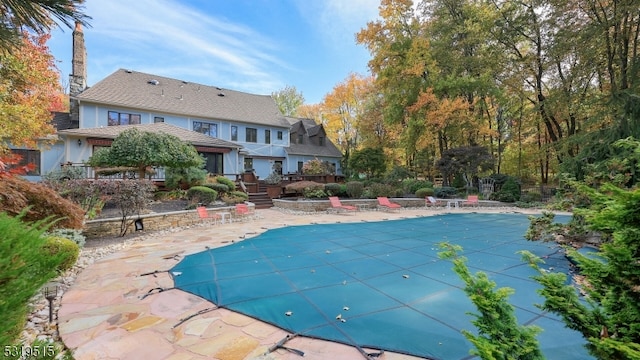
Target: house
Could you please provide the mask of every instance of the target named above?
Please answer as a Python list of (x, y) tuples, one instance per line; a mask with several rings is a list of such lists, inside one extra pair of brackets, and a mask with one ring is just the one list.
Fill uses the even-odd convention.
[(284, 174), (299, 173), (304, 162), (316, 158), (332, 164), (337, 175), (341, 173), (340, 162), (342, 154), (327, 138), (323, 127), (308, 119), (288, 118), (282, 115), (272, 97), (268, 95), (258, 95), (125, 69), (120, 69), (90, 87), (86, 87), (86, 54), (81, 26), (76, 26), (73, 35), (73, 72), (70, 76), (70, 91), (71, 105), (69, 114), (56, 114), (54, 120), (57, 127), (57, 142), (40, 152), (40, 175), (58, 169), (63, 164), (80, 165), (87, 161), (97, 148), (110, 145), (113, 140), (121, 132), (130, 127), (137, 127), (145, 131), (169, 133), (191, 143), (206, 160), (206, 169), (209, 173), (223, 175), (233, 179), (243, 173), (253, 171), (260, 179), (269, 175), (276, 163), (280, 165)]

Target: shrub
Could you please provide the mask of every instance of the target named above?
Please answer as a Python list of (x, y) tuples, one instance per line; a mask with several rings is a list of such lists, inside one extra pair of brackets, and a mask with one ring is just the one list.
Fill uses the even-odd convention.
[(248, 195), (245, 193), (241, 191), (232, 191), (230, 192), (222, 195), (222, 199), (225, 204), (232, 205), (240, 203), (242, 203), (247, 200), (248, 200)]
[(60, 262), (58, 266), (58, 270), (65, 271), (71, 268), (77, 261), (80, 252), (78, 245), (73, 241), (63, 237), (51, 236), (46, 238), (46, 241), (42, 248), (45, 253), (45, 256), (56, 256), (60, 257)]
[(215, 190), (205, 186), (195, 186), (187, 189), (187, 199), (192, 203), (200, 203), (206, 206), (216, 200), (218, 196), (218, 192)]
[(434, 188), (434, 195), (438, 198), (452, 198), (456, 196), (457, 194), (457, 189), (452, 187), (441, 187), (439, 188)]
[(55, 188), (55, 184), (63, 182), (74, 179), (80, 179), (84, 178), (83, 168), (74, 166), (62, 166), (59, 170), (55, 170), (43, 175), (43, 182), (50, 186)]
[(26, 221), (31, 222), (50, 218), (60, 220), (51, 225), (53, 228), (69, 228), (80, 229), (83, 227), (84, 215), (83, 209), (73, 202), (62, 197), (52, 189), (40, 183), (34, 183), (18, 177), (5, 177), (0, 182), (0, 212), (7, 212), (8, 215), (16, 216), (29, 206), (29, 208), (22, 218)]
[(285, 185), (285, 192), (298, 194), (304, 196), (304, 192), (308, 189), (309, 190), (324, 190), (324, 184), (311, 181), (299, 181)]
[(204, 183), (206, 178), (207, 174), (206, 170), (194, 167), (190, 167), (188, 168), (166, 168), (165, 173), (165, 186), (170, 189), (181, 188), (187, 188), (198, 185)]
[(372, 198), (383, 197), (391, 197), (395, 196), (396, 192), (396, 188), (394, 186), (386, 184), (374, 183), (369, 186), (367, 190), (368, 194), (368, 197)]
[(361, 182), (355, 181), (351, 181), (346, 184), (346, 191), (347, 195), (351, 198), (361, 198), (364, 192), (364, 186)]
[(202, 185), (203, 186), (211, 189), (216, 191), (220, 197), (221, 194), (229, 192), (229, 188), (228, 185), (219, 183), (209, 183)]
[(108, 199), (109, 189), (112, 184), (113, 180), (74, 179), (62, 181), (55, 183), (49, 183), (57, 192), (65, 198), (72, 201), (80, 206), (85, 212), (85, 217), (89, 219), (95, 218), (101, 211), (105, 204), (105, 201)]
[(229, 190), (227, 191), (235, 191), (236, 187), (236, 183), (226, 177), (222, 176), (218, 176), (214, 179), (217, 183), (227, 185), (227, 186)]
[(324, 185), (324, 192), (329, 196), (335, 196), (339, 195), (341, 189), (341, 185), (336, 183), (328, 183)]
[(322, 189), (316, 188), (305, 188), (303, 191), (303, 196), (306, 198), (322, 198), (327, 197), (327, 193)]
[(81, 248), (84, 247), (86, 236), (82, 235), (81, 230), (75, 229), (55, 229), (51, 231), (46, 233), (45, 232), (45, 236), (50, 237), (60, 237), (68, 239), (72, 241)]
[(435, 192), (433, 188), (425, 187), (426, 188), (421, 188), (416, 191), (415, 192), (415, 196), (418, 198), (424, 198), (428, 196), (433, 196)]
[(491, 199), (503, 202), (515, 202), (520, 200), (520, 187), (512, 176), (502, 185), (502, 188), (497, 192), (491, 194)]
[(405, 193), (410, 194), (415, 194), (417, 190), (421, 189), (422, 188), (433, 188), (433, 184), (432, 182), (427, 180), (409, 179), (405, 179), (402, 183), (402, 187)]
[[(0, 233), (2, 237), (0, 244), (0, 313), (2, 317), (0, 324), (0, 344), (13, 344), (17, 339), (24, 326), (28, 309), (29, 299), (35, 295), (42, 285), (57, 275), (56, 271), (63, 259), (59, 256), (48, 256), (41, 250), (46, 241), (43, 233), (51, 224), (42, 220), (25, 224), (26, 209), (14, 217), (5, 212), (0, 212)], [(8, 179), (4, 178), (0, 183)]]
[(151, 200), (156, 186), (150, 180), (137, 180), (128, 180), (110, 181), (108, 191), (110, 195), (109, 202), (114, 204), (116, 208), (120, 211), (121, 219), (121, 227), (120, 236), (125, 236), (129, 226), (134, 223), (135, 219), (131, 219), (131, 215), (138, 214), (144, 209)]
[(159, 201), (168, 200), (174, 200), (181, 199), (186, 197), (186, 190), (176, 189), (175, 190), (167, 191), (158, 191), (154, 193), (153, 197), (154, 199)]

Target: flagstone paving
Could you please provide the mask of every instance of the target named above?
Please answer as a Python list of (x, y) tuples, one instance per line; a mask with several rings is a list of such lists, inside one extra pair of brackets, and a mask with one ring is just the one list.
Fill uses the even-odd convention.
[[(152, 234), (120, 251), (104, 257), (82, 271), (62, 298), (58, 315), (58, 328), (62, 340), (73, 351), (75, 359), (157, 359), (177, 360), (200, 359), (237, 360), (253, 359), (272, 360), (302, 359), (299, 354), (283, 349), (269, 349), (289, 334), (283, 330), (255, 319), (224, 309), (209, 310), (216, 307), (211, 303), (191, 294), (175, 289), (147, 294), (152, 288), (172, 288), (173, 282), (166, 272), (143, 276), (140, 274), (171, 269), (185, 255), (243, 240), (246, 236), (254, 236), (271, 228), (301, 224), (388, 220), (437, 214), (446, 210), (420, 208), (391, 213), (376, 211), (365, 211), (352, 214), (331, 214), (319, 213), (311, 215), (291, 214), (272, 209), (257, 211), (258, 219), (217, 225), (202, 225), (175, 232), (166, 232), (159, 235)], [(303, 351), (305, 360), (350, 360), (364, 358), (357, 348), (331, 342), (295, 336), (286, 343), (286, 347)], [(410, 356), (386, 352), (382, 360), (418, 359)], [(181, 320), (200, 311), (204, 312), (180, 324)], [(487, 212), (504, 212), (506, 209), (488, 209)]]

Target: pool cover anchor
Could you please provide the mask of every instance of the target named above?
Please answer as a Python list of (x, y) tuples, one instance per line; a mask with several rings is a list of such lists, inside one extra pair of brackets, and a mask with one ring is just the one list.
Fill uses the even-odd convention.
[(264, 355), (266, 355), (278, 349), (282, 349), (296, 354), (300, 356), (304, 356), (304, 352), (299, 350), (287, 347), (284, 346), (285, 343), (290, 340), (298, 336), (297, 332), (296, 334), (289, 334), (287, 335), (281, 340), (269, 348), (267, 350)]
[(199, 311), (184, 318), (180, 319), (178, 323), (177, 323), (171, 328), (174, 329), (181, 325), (185, 322), (193, 318), (202, 314), (210, 312), (215, 310), (219, 308), (217, 307), (209, 307), (211, 308), (206, 308)]
[(175, 289), (175, 287), (168, 288), (156, 287), (151, 289), (147, 292), (147, 293), (141, 296), (140, 299), (141, 300), (145, 299), (147, 297), (156, 293), (160, 293), (168, 290)]

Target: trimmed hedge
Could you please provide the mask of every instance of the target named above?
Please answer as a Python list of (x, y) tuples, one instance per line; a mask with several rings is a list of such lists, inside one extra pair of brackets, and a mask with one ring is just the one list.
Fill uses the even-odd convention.
[(206, 206), (216, 200), (218, 196), (218, 192), (208, 187), (204, 186), (195, 186), (190, 188), (187, 192), (187, 198), (190, 202), (195, 203), (200, 203)]

